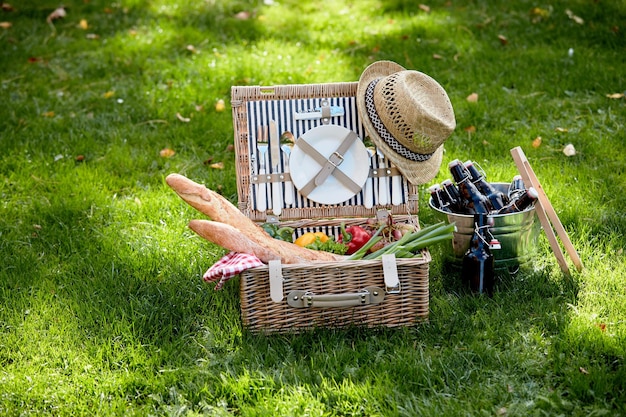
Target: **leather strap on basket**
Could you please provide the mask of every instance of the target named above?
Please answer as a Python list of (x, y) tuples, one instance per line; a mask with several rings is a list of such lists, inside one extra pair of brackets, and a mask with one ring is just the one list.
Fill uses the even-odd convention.
[(318, 151), (303, 138), (299, 138), (296, 142), (296, 146), (299, 146), (303, 152), (315, 160), (318, 164), (322, 165), (321, 170), (303, 187), (299, 190), (302, 195), (307, 196), (318, 186), (324, 183), (327, 178), (332, 175), (343, 185), (356, 194), (361, 190), (361, 187), (342, 171), (338, 168), (344, 160), (344, 155), (352, 145), (357, 138), (356, 132), (351, 131), (342, 141), (338, 148), (327, 158)]
[(268, 262), (269, 274), (270, 297), (273, 302), (278, 303), (282, 301), (284, 296), (283, 291), (283, 283), (282, 266), (280, 260), (271, 260)]
[(394, 254), (384, 254), (381, 259), (383, 270), (383, 274), (386, 290), (386, 292), (391, 294), (400, 292), (400, 283), (398, 275), (397, 267), (396, 258)]

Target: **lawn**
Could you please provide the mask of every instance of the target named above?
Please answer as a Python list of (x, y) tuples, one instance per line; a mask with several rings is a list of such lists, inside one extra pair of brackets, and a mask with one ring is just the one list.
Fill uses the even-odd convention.
[[(626, 4), (622, 1), (434, 1), (422, 4), (405, 0), (322, 1), (154, 0), (68, 0), (62, 14), (53, 0), (3, 0), (0, 15), (0, 259), (0, 415), (45, 415), (444, 416), (626, 415), (626, 186), (624, 153), (626, 120)], [(452, 159), (479, 161), (492, 181), (509, 181), (517, 173), (509, 149), (522, 146), (584, 263), (584, 270), (563, 275), (544, 235), (540, 236), (536, 258), (516, 275), (503, 277), (492, 298), (459, 292), (458, 274), (445, 263), (441, 247), (431, 248), (429, 322), (399, 329), (321, 329), (300, 334), (256, 335), (242, 327), (236, 278), (219, 291), (202, 281), (202, 273), (226, 251), (199, 238), (187, 228), (188, 221), (201, 215), (181, 201), (164, 182), (168, 173), (181, 173), (237, 202), (230, 91), (232, 85), (272, 85), (356, 81), (366, 65), (384, 58), (431, 75), (448, 91), (458, 126), (445, 145), (444, 163), (436, 179), (420, 187), (420, 222), (426, 226), (437, 220), (427, 204), (427, 186), (451, 177), (445, 168)], [(562, 153), (568, 143), (576, 149), (572, 156)]]

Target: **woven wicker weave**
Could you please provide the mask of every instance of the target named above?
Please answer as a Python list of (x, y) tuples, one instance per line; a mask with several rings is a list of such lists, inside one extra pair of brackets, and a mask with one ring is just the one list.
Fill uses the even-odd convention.
[[(267, 87), (233, 87), (231, 93), (233, 116), (239, 209), (256, 222), (276, 221), (296, 229), (296, 236), (309, 231), (320, 231), (337, 236), (340, 224), (363, 224), (367, 219), (376, 217), (381, 208), (391, 213), (395, 221), (416, 221), (418, 210), (418, 188), (402, 179), (402, 204), (379, 205), (376, 200), (371, 208), (364, 208), (362, 192), (340, 205), (321, 205), (298, 195), (293, 205), (282, 207), (280, 216), (273, 216), (271, 211), (258, 211), (253, 194), (258, 165), (256, 141), (259, 134), (255, 127), (268, 124), (270, 119), (276, 121), (281, 132), (290, 131), (297, 137), (324, 122), (320, 120), (294, 120), (292, 112), (319, 107), (323, 101), (345, 108), (345, 116), (331, 118), (330, 123), (338, 124), (356, 132), (361, 140), (364, 135), (356, 107), (357, 82), (345, 83), (294, 85)], [(268, 266), (250, 269), (241, 274), (240, 287), (242, 322), (250, 331), (273, 332), (295, 331), (317, 327), (374, 326), (394, 327), (413, 324), (428, 318), (429, 289), (428, 268), (431, 255), (425, 250), (419, 258), (395, 260), (395, 268), (399, 282), (398, 291), (388, 291), (381, 303), (348, 307), (294, 308), (287, 303), (288, 294), (296, 290), (325, 295), (357, 293), (368, 287), (386, 288), (381, 260), (349, 261), (295, 265), (282, 265), (282, 290), (285, 296), (280, 302), (271, 301), (270, 292), (270, 272)], [(370, 171), (370, 176), (375, 177), (380, 169)], [(398, 175), (397, 171), (387, 171), (387, 175)], [(387, 180), (382, 173), (376, 180)]]

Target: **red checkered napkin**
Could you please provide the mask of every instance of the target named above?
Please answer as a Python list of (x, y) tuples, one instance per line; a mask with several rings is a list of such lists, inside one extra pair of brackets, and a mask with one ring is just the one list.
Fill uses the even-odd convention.
[(214, 289), (219, 291), (226, 282), (235, 276), (248, 269), (264, 265), (262, 261), (252, 254), (239, 253), (235, 252), (230, 252), (215, 263), (211, 268), (207, 270), (203, 276), (203, 280), (207, 282), (213, 282), (218, 281)]

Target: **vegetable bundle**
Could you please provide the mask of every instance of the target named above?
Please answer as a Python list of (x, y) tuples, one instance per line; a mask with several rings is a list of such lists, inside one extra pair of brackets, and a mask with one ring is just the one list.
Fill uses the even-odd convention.
[[(376, 245), (382, 238), (378, 233), (372, 236), (366, 245), (350, 256), (348, 260), (365, 259), (377, 259), (386, 254), (393, 254), (398, 258), (409, 258), (419, 256), (419, 251), (433, 244), (452, 239), (456, 227), (454, 223), (448, 224), (440, 222), (422, 229), (406, 233), (398, 240), (391, 243), (373, 252), (368, 253), (372, 247)], [(378, 232), (382, 231), (381, 227)]]

